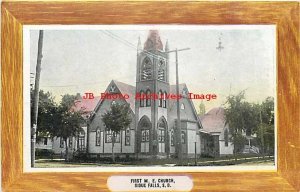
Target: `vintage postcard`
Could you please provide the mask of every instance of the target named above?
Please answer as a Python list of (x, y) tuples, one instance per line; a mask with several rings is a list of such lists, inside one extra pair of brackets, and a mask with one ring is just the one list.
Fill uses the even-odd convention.
[(179, 170), (192, 171), (218, 169), (276, 169), (276, 128), (274, 119), (276, 115), (276, 39), (275, 25), (109, 25), (93, 26), (24, 26), (24, 128), (24, 167), (26, 171), (74, 171), (99, 170), (120, 171), (124, 170), (141, 171), (162, 170), (168, 171)]

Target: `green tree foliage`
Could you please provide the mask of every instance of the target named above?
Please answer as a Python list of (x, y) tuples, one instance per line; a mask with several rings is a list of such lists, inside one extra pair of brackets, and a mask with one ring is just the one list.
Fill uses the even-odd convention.
[[(77, 98), (73, 95), (64, 95), (59, 105), (54, 102), (54, 98), (51, 93), (40, 90), (39, 101), (37, 133), (37, 140), (41, 138), (46, 136), (55, 137), (61, 137), (64, 141), (66, 148), (66, 160), (70, 159), (69, 158), (67, 140), (68, 138), (75, 137), (82, 131), (81, 127), (84, 122), (82, 115), (83, 111), (76, 111), (74, 107), (74, 102)], [(32, 109), (33, 107), (33, 91), (32, 91), (31, 104)], [(33, 118), (33, 110), (31, 110), (31, 118)]]
[(250, 135), (256, 131), (259, 123), (259, 118), (257, 108), (257, 106), (248, 102), (245, 101), (245, 97), (244, 96), (245, 92), (243, 91), (237, 95), (231, 95), (227, 97), (227, 100), (225, 110), (225, 116), (226, 124), (228, 124), (231, 137), (230, 138), (234, 145), (234, 155), (236, 156), (237, 153), (242, 152), (247, 140), (246, 139), (243, 135), (242, 133), (245, 132), (249, 135)]
[(266, 150), (269, 152), (274, 150), (274, 98), (268, 97), (261, 105), (257, 104), (250, 103), (246, 101), (244, 96), (245, 92), (244, 91), (236, 95), (232, 95), (228, 96), (225, 109), (225, 120), (229, 127), (229, 131), (231, 136), (230, 139), (234, 145), (234, 154), (241, 152), (245, 145), (247, 140), (245, 138), (242, 133), (244, 132), (249, 135), (256, 133), (258, 137), (257, 142), (261, 149), (262, 154)]
[(84, 118), (82, 116), (83, 112), (81, 111), (77, 111), (74, 109), (75, 99), (76, 101), (76, 96), (67, 94), (62, 97), (62, 101), (58, 107), (57, 113), (55, 116), (56, 118), (54, 122), (55, 126), (54, 129), (50, 130), (52, 137), (56, 136), (57, 137), (61, 137), (64, 141), (66, 148), (66, 162), (67, 160), (68, 162), (69, 158), (67, 139), (70, 138), (78, 136), (78, 134), (82, 131), (83, 131), (82, 127), (81, 127), (84, 122)]
[[(57, 112), (57, 106), (55, 102), (54, 101), (54, 97), (49, 92), (45, 92), (42, 90), (40, 90), (39, 93), (38, 115), (37, 128), (37, 141), (40, 141), (41, 138), (46, 137), (50, 134), (49, 130), (53, 129), (55, 125), (54, 126), (55, 119), (55, 115)], [(33, 108), (34, 96), (34, 92), (32, 88), (31, 90), (31, 119), (35, 118), (34, 117)], [(31, 121), (31, 127), (34, 126), (32, 125), (33, 121)]]
[(260, 146), (261, 150), (263, 154), (267, 152), (269, 154), (274, 154), (274, 139), (275, 141), (274, 134), (274, 98), (270, 97), (267, 97), (260, 106), (260, 117), (261, 123), (258, 129), (257, 133), (258, 139), (258, 143)]
[(102, 116), (102, 120), (107, 130), (111, 130), (112, 132), (112, 156), (113, 162), (115, 161), (114, 154), (114, 147), (115, 139), (116, 135), (120, 133), (121, 130), (127, 128), (130, 124), (132, 120), (130, 114), (130, 108), (128, 104), (120, 104), (116, 103), (112, 105), (110, 110), (105, 112)]

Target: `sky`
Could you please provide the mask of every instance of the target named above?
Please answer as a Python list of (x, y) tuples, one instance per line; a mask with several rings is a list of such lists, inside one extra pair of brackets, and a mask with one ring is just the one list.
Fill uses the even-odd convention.
[[(179, 53), (179, 82), (187, 85), (189, 92), (200, 94), (217, 94), (217, 100), (205, 101), (206, 111), (212, 108), (221, 106), (225, 103), (227, 95), (236, 94), (246, 89), (246, 100), (251, 102), (260, 103), (268, 96), (275, 96), (276, 91), (275, 28), (271, 26), (176, 26), (132, 26), (114, 27), (103, 26), (99, 28), (95, 27), (89, 30), (85, 27), (74, 28), (48, 27), (44, 32), (42, 66), (40, 84), (40, 89), (51, 92), (58, 103), (61, 99), (61, 95), (91, 92), (97, 97), (105, 90), (112, 79), (117, 80), (135, 86), (136, 79), (136, 48), (139, 36), (143, 45), (147, 38), (149, 29), (158, 29), (163, 45), (168, 40), (170, 50), (190, 47), (190, 50)], [(38, 33), (37, 27), (30, 30), (30, 71), (34, 78), (37, 57)], [(175, 55), (170, 53), (170, 84), (175, 84)], [(196, 109), (198, 110), (201, 100), (193, 100)], [(216, 48), (220, 43), (225, 48), (220, 51)], [(35, 82), (32, 77), (31, 82)]]

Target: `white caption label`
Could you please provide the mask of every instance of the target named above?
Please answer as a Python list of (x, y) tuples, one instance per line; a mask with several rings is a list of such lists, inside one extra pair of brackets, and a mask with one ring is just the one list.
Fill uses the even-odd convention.
[(135, 176), (131, 175), (129, 176), (113, 176), (109, 177), (107, 181), (108, 187), (111, 191), (116, 192), (123, 191), (121, 192), (130, 191), (190, 191), (193, 187), (193, 183), (192, 179), (188, 176), (153, 176)]

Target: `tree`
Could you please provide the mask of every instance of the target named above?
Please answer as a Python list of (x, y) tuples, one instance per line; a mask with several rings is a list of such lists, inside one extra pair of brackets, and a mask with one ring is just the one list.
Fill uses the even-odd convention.
[(66, 148), (66, 154), (65, 160), (68, 161), (69, 159), (68, 147), (67, 140), (69, 138), (75, 137), (83, 130), (81, 127), (82, 123), (84, 122), (84, 118), (82, 116), (83, 112), (80, 110), (81, 111), (76, 111), (74, 107), (76, 96), (70, 95), (67, 94), (62, 97), (62, 100), (55, 115), (54, 121), (53, 124), (55, 125), (53, 129), (49, 130), (51, 134), (52, 137), (56, 136), (62, 138), (65, 144)]
[[(48, 137), (50, 133), (49, 130), (54, 128), (54, 124), (53, 124), (55, 116), (57, 112), (57, 106), (55, 102), (54, 103), (54, 98), (50, 92), (45, 92), (42, 90), (40, 90), (39, 93), (38, 115), (37, 123), (37, 127), (36, 134), (37, 135), (36, 139), (38, 143), (43, 137)], [(31, 89), (31, 119), (35, 118), (34, 117), (33, 110), (33, 105), (34, 93), (33, 89)], [(31, 121), (31, 128), (33, 125), (33, 121)]]
[(234, 153), (235, 159), (237, 153), (243, 150), (244, 146), (246, 143), (246, 139), (243, 135), (242, 133), (244, 132), (248, 135), (254, 132), (257, 128), (259, 124), (259, 122), (257, 106), (248, 102), (244, 101), (244, 96), (245, 92), (243, 91), (236, 95), (231, 95), (227, 97), (225, 112), (225, 120), (229, 127), (229, 131), (231, 136), (230, 139), (233, 142), (234, 146)]
[(199, 115), (204, 115), (206, 113), (205, 106), (203, 102), (202, 100), (199, 106)]
[(264, 155), (265, 152), (274, 154), (274, 99), (273, 97), (269, 97), (264, 100), (260, 106), (259, 111), (260, 109), (260, 124), (258, 127), (257, 133), (258, 139), (258, 145), (259, 143), (261, 149), (261, 153)]
[(102, 120), (106, 128), (106, 130), (111, 130), (112, 132), (112, 158), (113, 162), (115, 162), (114, 149), (115, 139), (117, 134), (119, 134), (121, 130), (127, 128), (130, 124), (132, 120), (130, 114), (130, 108), (128, 104), (120, 104), (116, 103), (112, 105), (110, 110), (105, 112), (102, 116)]

